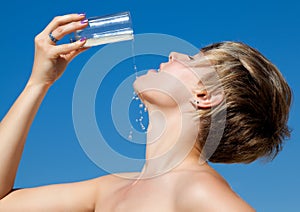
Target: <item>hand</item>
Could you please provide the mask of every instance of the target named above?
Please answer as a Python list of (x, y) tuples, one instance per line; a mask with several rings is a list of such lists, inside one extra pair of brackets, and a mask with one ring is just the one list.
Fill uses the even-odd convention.
[(33, 68), (29, 83), (34, 84), (41, 84), (45, 85), (50, 86), (62, 75), (68, 64), (72, 59), (80, 53), (88, 48), (82, 48), (86, 41), (84, 39), (68, 44), (56, 45), (56, 43), (50, 39), (49, 33), (52, 33), (52, 36), (58, 40), (62, 38), (66, 35), (77, 30), (85, 28), (88, 24), (84, 14), (71, 14), (67, 15), (55, 17), (43, 31), (35, 37), (35, 52)]

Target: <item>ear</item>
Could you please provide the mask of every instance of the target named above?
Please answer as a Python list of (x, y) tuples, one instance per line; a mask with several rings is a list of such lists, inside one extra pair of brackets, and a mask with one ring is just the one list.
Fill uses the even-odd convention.
[(210, 108), (220, 104), (223, 100), (224, 99), (224, 95), (223, 92), (219, 91), (212, 92), (210, 93), (205, 90), (200, 91), (202, 92), (197, 92), (195, 97), (197, 105), (197, 106), (200, 110), (201, 108), (204, 109)]

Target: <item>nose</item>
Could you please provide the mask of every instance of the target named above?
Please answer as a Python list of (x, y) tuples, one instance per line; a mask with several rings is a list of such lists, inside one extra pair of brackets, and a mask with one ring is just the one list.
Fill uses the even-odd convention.
[(188, 59), (188, 55), (179, 53), (177, 52), (171, 52), (169, 55), (169, 61), (171, 62), (175, 60), (183, 61)]

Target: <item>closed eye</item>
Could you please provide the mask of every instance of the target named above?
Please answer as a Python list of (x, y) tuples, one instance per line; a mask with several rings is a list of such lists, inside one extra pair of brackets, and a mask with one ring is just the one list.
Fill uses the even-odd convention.
[(194, 60), (194, 58), (192, 56), (188, 55), (188, 57), (190, 60)]

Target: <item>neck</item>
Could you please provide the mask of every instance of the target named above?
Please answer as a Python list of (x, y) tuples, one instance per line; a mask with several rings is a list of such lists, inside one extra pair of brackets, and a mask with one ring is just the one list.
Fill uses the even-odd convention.
[(148, 178), (160, 175), (172, 170), (183, 170), (193, 168), (205, 162), (200, 160), (200, 154), (199, 150), (195, 148), (195, 145), (198, 134), (199, 126), (199, 119), (194, 118), (195, 113), (192, 112), (194, 111), (190, 106), (188, 102), (186, 105), (182, 105), (179, 107), (159, 108), (152, 105), (147, 106), (149, 114), (149, 125), (147, 133), (146, 160), (142, 173), (142, 177)]

